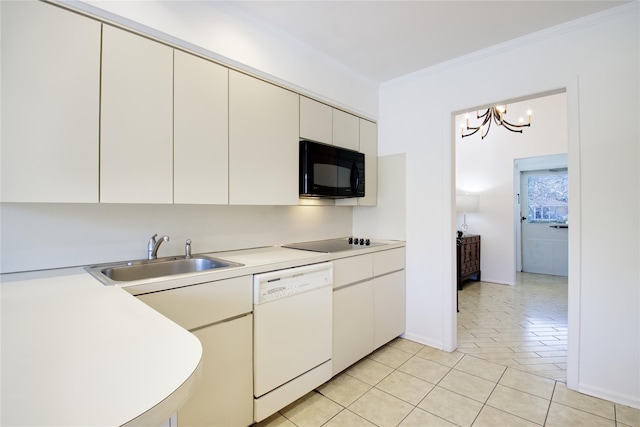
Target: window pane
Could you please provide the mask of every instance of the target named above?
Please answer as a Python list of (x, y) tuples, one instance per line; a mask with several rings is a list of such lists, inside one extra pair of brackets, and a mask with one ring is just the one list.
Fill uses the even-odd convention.
[(567, 172), (564, 172), (551, 175), (528, 176), (528, 221), (531, 223), (566, 223), (568, 220), (568, 176)]

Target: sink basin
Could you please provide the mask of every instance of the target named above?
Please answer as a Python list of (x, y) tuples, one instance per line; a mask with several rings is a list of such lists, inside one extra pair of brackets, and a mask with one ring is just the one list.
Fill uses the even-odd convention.
[(113, 264), (93, 266), (86, 270), (103, 283), (109, 285), (140, 280), (151, 279), (175, 275), (202, 272), (218, 269), (242, 266), (241, 264), (205, 256), (195, 256), (191, 258), (177, 257), (164, 258), (153, 260), (142, 260)]

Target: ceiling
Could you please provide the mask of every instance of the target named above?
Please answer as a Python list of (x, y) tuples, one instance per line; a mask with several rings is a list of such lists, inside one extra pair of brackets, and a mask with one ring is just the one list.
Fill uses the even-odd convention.
[(630, 2), (609, 0), (591, 1), (574, 0), (464, 1), (451, 0), (443, 1), (262, 1), (209, 1), (212, 6), (223, 9), (237, 17), (293, 38), (327, 55), (374, 82), (380, 83), (443, 62), (529, 34)]

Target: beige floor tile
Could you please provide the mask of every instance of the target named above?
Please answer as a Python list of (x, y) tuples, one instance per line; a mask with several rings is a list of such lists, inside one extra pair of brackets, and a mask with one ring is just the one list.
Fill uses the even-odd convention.
[(553, 402), (552, 402), (550, 407), (548, 416), (545, 425), (547, 427), (615, 427), (615, 421), (608, 419), (589, 413)]
[(349, 410), (378, 426), (396, 426), (413, 410), (414, 406), (380, 390), (373, 388), (368, 392), (348, 407)]
[(260, 422), (253, 425), (253, 427), (296, 427), (294, 423), (289, 420), (279, 413), (275, 413), (275, 414)]
[(482, 408), (482, 404), (476, 401), (440, 387), (435, 387), (418, 406), (418, 407), (439, 417), (463, 427), (467, 427), (471, 425)]
[(414, 354), (418, 353), (424, 346), (423, 345), (413, 341), (401, 338), (396, 338), (395, 340), (391, 341), (388, 345), (398, 349), (409, 353)]
[(500, 380), (499, 384), (549, 400), (551, 400), (555, 384), (553, 380), (526, 372), (521, 371), (516, 369), (508, 368)]
[(318, 393), (313, 391), (303, 397), (282, 410), (281, 413), (298, 427), (314, 427), (323, 425), (341, 411), (343, 407)]
[(345, 373), (366, 383), (371, 385), (375, 385), (391, 373), (394, 369), (373, 360), (365, 358), (345, 371)]
[(553, 351), (554, 350), (550, 351), (536, 351), (537, 354), (542, 357), (549, 357), (566, 356), (568, 351), (564, 350), (559, 350)]
[(435, 362), (423, 358), (416, 355), (410, 359), (398, 368), (399, 371), (409, 374), (431, 383), (436, 384), (449, 372), (450, 368)]
[(503, 411), (488, 406), (484, 406), (473, 425), (473, 427), (535, 427), (539, 425)]
[(480, 402), (485, 403), (487, 399), (495, 387), (496, 383), (489, 381), (455, 369), (452, 369), (437, 385), (441, 387)]
[(379, 349), (375, 351), (367, 357), (373, 360), (395, 369), (401, 365), (413, 356), (412, 354), (398, 349), (391, 346), (384, 346)]
[(417, 405), (436, 385), (399, 371), (395, 371), (375, 386), (377, 388), (413, 405)]
[(346, 407), (370, 390), (372, 386), (352, 376), (345, 374), (340, 374), (321, 386), (317, 389), (320, 393), (335, 402)]
[(608, 419), (615, 420), (615, 412), (614, 403), (600, 399), (570, 390), (563, 383), (558, 383), (555, 388), (552, 400), (557, 403), (597, 415)]
[(424, 358), (441, 364), (449, 367), (453, 367), (465, 354), (456, 351), (452, 352), (447, 352), (429, 347), (424, 347), (417, 355)]
[(543, 424), (549, 407), (549, 400), (543, 399), (539, 397), (513, 389), (498, 384), (488, 400), (487, 405), (501, 410), (541, 425)]
[(468, 355), (467, 355), (456, 365), (456, 369), (482, 378), (491, 381), (497, 382), (500, 378), (506, 369), (506, 367)]
[(400, 424), (399, 427), (457, 427), (457, 425), (447, 421), (430, 413), (419, 408), (415, 408)]
[(347, 409), (344, 409), (327, 423), (322, 426), (325, 427), (375, 427), (375, 424), (372, 423), (355, 414)]
[(566, 363), (566, 355), (561, 357), (541, 357), (531, 358), (515, 359), (521, 364), (547, 364), (562, 363)]
[(629, 407), (623, 405), (615, 404), (616, 417), (616, 421), (632, 427), (640, 427), (640, 410)]

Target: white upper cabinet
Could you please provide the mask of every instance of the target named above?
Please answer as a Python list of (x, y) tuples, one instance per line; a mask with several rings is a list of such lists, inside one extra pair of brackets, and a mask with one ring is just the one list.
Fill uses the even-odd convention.
[(228, 204), (228, 69), (201, 58), (176, 50), (174, 60), (174, 176), (173, 180), (174, 190), (174, 203), (191, 204)]
[(363, 119), (359, 119), (360, 131), (360, 151), (365, 154), (365, 197), (358, 198), (358, 205), (363, 206), (376, 206), (377, 202), (377, 124)]
[(300, 138), (328, 144), (333, 144), (333, 108), (329, 106), (300, 95)]
[(229, 204), (250, 205), (298, 205), (299, 127), (299, 95), (263, 81), (231, 70), (229, 76)]
[(100, 201), (108, 203), (173, 203), (173, 48), (110, 26), (103, 25), (100, 169)]
[(340, 110), (333, 109), (333, 145), (357, 151), (359, 151), (359, 147), (360, 143), (359, 138), (360, 126), (358, 117)]
[(100, 23), (42, 2), (1, 1), (1, 124), (1, 202), (60, 202), (83, 203), (98, 201), (98, 159), (100, 64)]

